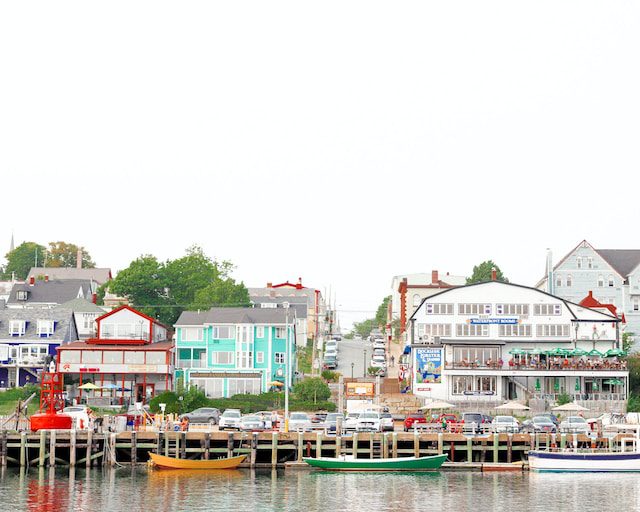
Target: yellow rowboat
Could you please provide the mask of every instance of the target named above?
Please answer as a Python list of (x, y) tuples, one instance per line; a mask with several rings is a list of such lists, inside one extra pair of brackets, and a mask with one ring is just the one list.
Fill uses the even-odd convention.
[(149, 453), (151, 461), (156, 468), (161, 469), (236, 469), (245, 459), (247, 455), (226, 458), (202, 460), (179, 459), (153, 453)]

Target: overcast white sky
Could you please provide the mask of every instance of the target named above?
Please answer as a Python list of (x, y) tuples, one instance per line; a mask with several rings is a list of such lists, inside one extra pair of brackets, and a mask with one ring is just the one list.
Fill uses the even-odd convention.
[(340, 2), (4, 2), (0, 7), (0, 165), (3, 203), (0, 249), (5, 254), (13, 231), (17, 242), (62, 240), (86, 246), (98, 265), (120, 270), (143, 252), (165, 259), (178, 257), (194, 242), (212, 256), (236, 263), (236, 277), (252, 287), (302, 277), (306, 285), (335, 291), (344, 324), (369, 315), (389, 292), (392, 275), (435, 269), (468, 276), (474, 264), (492, 258), (512, 281), (532, 285), (543, 273), (546, 247), (552, 248), (556, 260), (585, 238), (599, 248), (638, 248), (640, 105), (640, 3), (632, 1)]

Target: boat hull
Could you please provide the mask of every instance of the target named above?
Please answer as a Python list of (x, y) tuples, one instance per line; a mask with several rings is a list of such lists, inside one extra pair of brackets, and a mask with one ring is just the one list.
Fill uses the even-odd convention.
[(202, 460), (178, 459), (153, 453), (149, 453), (150, 459), (154, 466), (159, 469), (235, 469), (245, 460), (246, 455), (234, 457), (218, 459)]
[(306, 463), (313, 467), (325, 470), (336, 471), (433, 471), (439, 469), (447, 459), (447, 455), (435, 455), (437, 456), (419, 457), (411, 457), (380, 459), (358, 459), (336, 458), (302, 458)]
[(640, 472), (640, 453), (626, 453), (614, 452), (592, 453), (566, 452), (550, 452), (530, 451), (528, 461), (530, 470), (541, 472)]

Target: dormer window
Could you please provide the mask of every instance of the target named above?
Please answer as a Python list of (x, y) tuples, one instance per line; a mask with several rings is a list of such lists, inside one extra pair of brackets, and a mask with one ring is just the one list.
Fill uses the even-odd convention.
[(577, 257), (576, 261), (577, 265), (577, 268), (580, 269), (582, 268), (582, 257)]
[(26, 301), (28, 297), (28, 291), (24, 290), (18, 290), (16, 293), (16, 299), (22, 301)]
[(38, 320), (37, 327), (37, 335), (41, 337), (48, 337), (52, 335), (54, 331), (54, 320)]
[(26, 321), (22, 320), (10, 320), (9, 331), (11, 336), (24, 336), (26, 328)]

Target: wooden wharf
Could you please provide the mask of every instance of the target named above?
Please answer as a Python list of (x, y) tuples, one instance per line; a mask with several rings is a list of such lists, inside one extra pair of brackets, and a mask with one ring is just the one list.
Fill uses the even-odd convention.
[(448, 468), (474, 468), (503, 463), (510, 464), (526, 462), (528, 450), (562, 450), (570, 448), (618, 450), (623, 433), (614, 437), (596, 438), (575, 434), (495, 434), (468, 436), (459, 433), (389, 432), (384, 433), (360, 432), (342, 436), (328, 435), (322, 431), (300, 432), (232, 432), (204, 431), (182, 432), (128, 431), (117, 433), (80, 430), (57, 430), (33, 432), (6, 431), (0, 431), (0, 467), (53, 467), (57, 466), (86, 467), (146, 464), (151, 452), (179, 458), (206, 459), (246, 454), (247, 458), (242, 467), (263, 468), (297, 467), (304, 457), (334, 457), (347, 454), (360, 458), (382, 458), (447, 454), (449, 458)]

